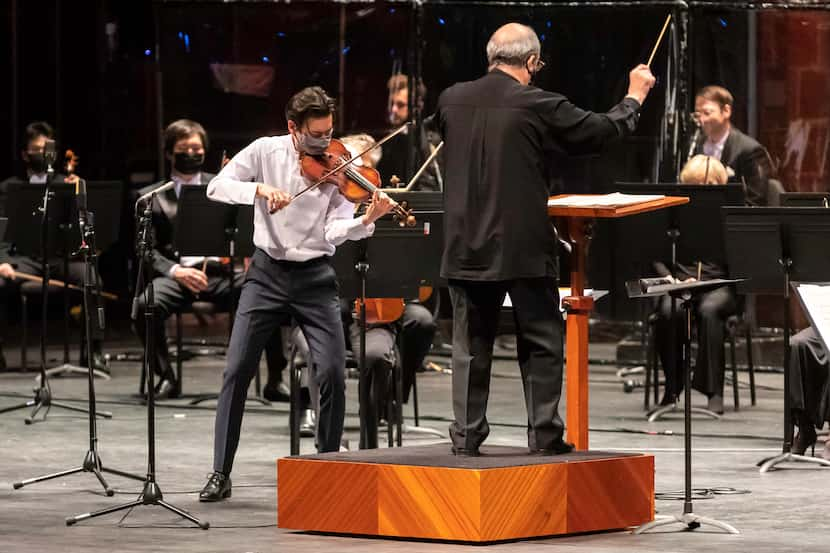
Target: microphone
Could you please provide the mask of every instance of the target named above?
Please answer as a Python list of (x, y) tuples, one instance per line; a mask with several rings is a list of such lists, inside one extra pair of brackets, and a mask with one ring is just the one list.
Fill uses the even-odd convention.
[(44, 149), (44, 160), (46, 164), (49, 171), (53, 171), (53, 167), (56, 162), (57, 158), (56, 144), (54, 140), (50, 139), (46, 139)]
[(171, 189), (175, 187), (175, 182), (171, 180), (159, 187), (141, 196), (137, 199), (136, 204), (137, 205), (151, 198), (156, 195)]

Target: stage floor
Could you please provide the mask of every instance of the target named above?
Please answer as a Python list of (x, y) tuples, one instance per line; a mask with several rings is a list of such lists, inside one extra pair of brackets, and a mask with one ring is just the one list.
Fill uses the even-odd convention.
[[(287, 404), (262, 407), (250, 402), (233, 476), (234, 497), (220, 504), (200, 504), (196, 496), (211, 469), (213, 405), (191, 408), (184, 399), (166, 402), (157, 409), (158, 482), (168, 501), (212, 523), (210, 531), (201, 531), (158, 507), (137, 507), (125, 518), (119, 513), (65, 527), (65, 517), (130, 501), (140, 492), (138, 484), (118, 477), (108, 477), (117, 494), (107, 498), (92, 474), (81, 474), (13, 490), (11, 482), (79, 465), (88, 447), (86, 418), (54, 408), (47, 422), (24, 426), (25, 410), (0, 415), (0, 551), (18, 552), (203, 551), (275, 552), (338, 551), (483, 551), (479, 546), (335, 536), (279, 530), (276, 526), (275, 459), (288, 454)], [(826, 506), (830, 471), (803, 467), (759, 475), (754, 462), (780, 451), (782, 376), (764, 373), (758, 376), (759, 406), (750, 408), (748, 389), (742, 395), (744, 410), (732, 413), (729, 400), (723, 421), (695, 420), (694, 488), (732, 488), (749, 491), (748, 495), (723, 493), (695, 503), (695, 512), (735, 525), (742, 533), (736, 537), (705, 529), (686, 533), (671, 525), (655, 534), (635, 536), (627, 532), (572, 536), (486, 546), (487, 551), (523, 551), (530, 547), (597, 553), (626, 551), (653, 552), (714, 550), (743, 552), (826, 551), (830, 546), (830, 526)], [(624, 394), (612, 365), (591, 366), (591, 449), (650, 453), (655, 456), (657, 493), (679, 491), (683, 488), (682, 421), (679, 417), (648, 424), (643, 417), (641, 393)], [(106, 467), (142, 474), (146, 469), (145, 408), (135, 400), (139, 367), (136, 362), (114, 362), (112, 380), (97, 382), (101, 408), (113, 411), (114, 419), (99, 421), (100, 452)], [(492, 432), (488, 444), (521, 447), (525, 445), (525, 414), (515, 361), (496, 361), (488, 414)], [(446, 432), (450, 410), (450, 376), (428, 372), (418, 376), (422, 423)], [(185, 363), (185, 393), (210, 393), (219, 388), (223, 359), (203, 357)], [(27, 399), (33, 375), (0, 374), (0, 408)], [(56, 398), (84, 400), (87, 382), (82, 378), (64, 378), (51, 381)], [(357, 443), (356, 381), (348, 381), (347, 438)], [(680, 514), (683, 502), (657, 498), (657, 514)], [(592, 357), (611, 359), (614, 351), (612, 344), (592, 346)], [(424, 445), (440, 441), (408, 434), (404, 445)], [(10, 363), (16, 363), (17, 349), (8, 342), (5, 347)], [(312, 439), (303, 439), (303, 453), (312, 453)], [(121, 346), (137, 351), (137, 343), (125, 342)], [(696, 405), (706, 401), (695, 393)]]

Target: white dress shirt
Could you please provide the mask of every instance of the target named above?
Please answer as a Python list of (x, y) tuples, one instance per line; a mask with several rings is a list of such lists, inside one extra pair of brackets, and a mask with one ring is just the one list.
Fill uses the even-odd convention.
[(729, 135), (729, 131), (717, 142), (713, 142), (707, 139), (703, 146), (703, 153), (708, 156), (710, 156), (720, 161), (721, 159), (725, 143)]
[(226, 203), (254, 205), (254, 244), (274, 259), (302, 262), (319, 257), (333, 255), (336, 246), (346, 241), (366, 238), (374, 232), (374, 225), (363, 225), (361, 219), (354, 217), (354, 206), (340, 194), (336, 186), (327, 183), (308, 191), (274, 214), (269, 213), (266, 199), (256, 196), (257, 183), (264, 183), (292, 195), (306, 189), (311, 183), (300, 174), (299, 156), (290, 134), (276, 137), (264, 137), (256, 140), (237, 154), (208, 185), (207, 194), (209, 198)]

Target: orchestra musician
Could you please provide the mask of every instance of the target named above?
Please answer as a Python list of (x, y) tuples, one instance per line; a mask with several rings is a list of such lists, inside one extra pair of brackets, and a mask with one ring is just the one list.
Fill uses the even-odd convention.
[[(794, 422), (799, 429), (792, 446), (792, 453), (802, 455), (817, 442), (817, 433), (830, 419), (830, 361), (821, 340), (812, 326), (799, 332), (790, 338), (791, 349), (789, 371), (791, 408)], [(830, 460), (830, 440), (827, 440), (821, 454), (824, 459)]]
[(712, 85), (701, 88), (695, 99), (695, 117), (702, 131), (694, 147), (694, 154), (703, 154), (719, 160), (730, 173), (730, 181), (744, 183), (746, 203), (751, 206), (763, 206), (768, 204), (768, 191), (771, 168), (770, 159), (764, 147), (755, 140), (742, 132), (732, 124), (731, 120), (734, 103), (733, 95), (724, 87)]
[(445, 245), (440, 275), (448, 279), (454, 314), (452, 391), (454, 420), (450, 427), (453, 454), (475, 456), (490, 431), (486, 416), (493, 348), (499, 314), (506, 292), (511, 296), (516, 320), (518, 353), (527, 411), (529, 450), (543, 454), (556, 454), (571, 451), (573, 446), (563, 440), (563, 423), (558, 413), (563, 373), (563, 322), (559, 309), (557, 282), (556, 233), (547, 214), (548, 187), (546, 178), (551, 151), (580, 152), (596, 151), (611, 141), (631, 133), (637, 125), (640, 109), (656, 79), (645, 64), (631, 70), (627, 96), (607, 113), (594, 113), (578, 108), (561, 95), (531, 86), (531, 80), (544, 65), (540, 57), (540, 42), (532, 27), (510, 22), (494, 32), (486, 47), (488, 74), (474, 81), (455, 84), (440, 95), (434, 118), (444, 142)]
[(335, 103), (321, 87), (308, 87), (290, 97), (285, 112), (289, 131), (287, 135), (259, 138), (237, 154), (208, 185), (208, 196), (216, 201), (254, 205), (254, 242), (256, 246), (242, 290), (233, 328), (216, 414), (213, 471), (199, 496), (201, 501), (220, 501), (231, 496), (231, 472), (238, 443), (247, 389), (266, 344), (280, 324), (293, 316), (308, 342), (315, 380), (320, 391), (316, 446), (321, 453), (340, 449), (345, 411), (345, 344), (341, 320), (336, 275), (329, 259), (337, 245), (347, 240), (358, 240), (372, 235), (376, 220), (394, 208), (394, 203), (380, 191), (375, 191), (364, 216), (354, 217), (354, 207), (333, 183), (326, 181), (319, 185), (303, 176), (301, 169), (309, 158), (322, 158), (331, 142)]
[[(694, 301), (693, 312), (698, 328), (698, 352), (693, 374), (692, 387), (708, 397), (707, 409), (720, 415), (724, 412), (723, 395), (725, 363), (724, 339), (726, 319), (737, 312), (738, 304), (732, 287), (723, 287), (702, 294)], [(656, 312), (655, 342), (665, 376), (665, 391), (659, 405), (671, 405), (678, 400), (684, 387), (682, 355), (684, 338), (686, 334), (685, 316), (682, 310), (677, 309), (673, 323), (671, 317), (671, 298), (663, 295), (658, 301)], [(681, 172), (681, 182), (685, 184), (700, 184), (723, 185), (727, 183), (727, 168), (713, 156), (698, 154), (688, 161)], [(728, 277), (725, 268), (713, 262), (705, 260), (685, 260), (676, 264), (674, 278), (683, 282)], [(672, 271), (664, 264), (658, 261), (655, 265), (659, 276), (672, 276)], [(671, 333), (675, 333), (673, 351)]]
[[(12, 243), (4, 242), (0, 236), (0, 371), (6, 370), (7, 365), (3, 352), (3, 335), (6, 331), (4, 327), (9, 319), (8, 306), (12, 297), (18, 297), (18, 287), (21, 282), (18, 273), (43, 277), (41, 260), (28, 256), (26, 252), (18, 251)], [(25, 181), (35, 184), (46, 184), (48, 176), (45, 155), (46, 140), (55, 140), (55, 133), (51, 125), (40, 120), (26, 125), (22, 142), (26, 147), (20, 154), (25, 166)], [(84, 286), (85, 265), (83, 261), (70, 260), (68, 264), (68, 273), (64, 274), (64, 263), (58, 259), (49, 259), (50, 276), (76, 286)], [(102, 351), (103, 332), (96, 325), (92, 325), (92, 368), (102, 372), (109, 373)], [(79, 178), (68, 170), (66, 175), (59, 172), (57, 167), (53, 167), (56, 171), (52, 178), (53, 183), (75, 184)], [(5, 215), (5, 210), (9, 203), (8, 193), (9, 183), (19, 179), (12, 177), (0, 183), (0, 195), (6, 197), (0, 216)], [(82, 348), (82, 360), (85, 356), (86, 348)], [(7, 236), (11, 230), (7, 229)]]

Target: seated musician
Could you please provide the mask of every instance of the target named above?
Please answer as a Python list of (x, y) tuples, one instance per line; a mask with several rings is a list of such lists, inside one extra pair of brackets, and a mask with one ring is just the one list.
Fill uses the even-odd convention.
[[(698, 353), (692, 381), (693, 388), (705, 394), (708, 399), (708, 409), (718, 414), (723, 413), (723, 393), (725, 360), (724, 343), (726, 319), (737, 312), (737, 301), (733, 290), (729, 287), (724, 287), (703, 294), (695, 301), (694, 310), (698, 331)], [(677, 308), (674, 321), (671, 320), (671, 299), (666, 295), (658, 300), (655, 334), (656, 344), (665, 375), (665, 393), (660, 403), (666, 406), (677, 401), (684, 385), (682, 369), (682, 348), (685, 332), (683, 311)], [(703, 155), (696, 155), (684, 167), (681, 173), (681, 182), (685, 184), (706, 184), (721, 185), (727, 182), (727, 169), (715, 158)], [(725, 269), (709, 261), (697, 260), (687, 264), (678, 262), (674, 275), (662, 262), (655, 265), (660, 276), (673, 276), (679, 281), (707, 280), (726, 277)], [(672, 353), (670, 332), (675, 332), (674, 341), (675, 347)]]
[[(790, 391), (791, 407), (794, 423), (799, 428), (792, 447), (792, 453), (802, 454), (817, 441), (817, 429), (821, 429), (830, 419), (830, 361), (826, 350), (814, 328), (810, 327), (799, 332), (790, 339), (791, 348), (789, 369), (790, 373)], [(830, 461), (830, 439), (825, 444), (821, 456)]]
[(746, 202), (752, 206), (763, 206), (768, 204), (767, 191), (771, 168), (770, 159), (764, 147), (755, 140), (743, 133), (730, 122), (734, 103), (733, 95), (723, 87), (711, 85), (703, 88), (697, 93), (695, 101), (695, 116), (700, 125), (702, 133), (695, 145), (694, 153), (708, 155), (720, 161), (727, 169), (730, 174), (730, 182), (744, 183)]
[[(382, 181), (386, 186), (394, 176), (406, 184), (421, 164), (429, 157), (431, 150), (440, 140), (436, 133), (427, 130), (423, 125), (414, 145), (415, 153), (411, 152), (412, 141), (409, 135), (410, 129), (394, 137), (384, 144), (384, 153), (377, 163), (377, 168), (382, 177)], [(409, 77), (403, 74), (394, 74), (387, 82), (388, 94), (387, 119), (393, 129), (406, 124), (411, 118), (410, 109)], [(411, 190), (425, 190), (440, 191), (442, 187), (442, 176), (436, 159), (427, 168)], [(422, 81), (416, 85), (415, 109), (420, 111), (423, 107), (427, 90)]]
[[(3, 337), (6, 331), (3, 327), (9, 320), (9, 306), (11, 299), (19, 297), (18, 287), (23, 281), (21, 274), (43, 277), (41, 260), (29, 256), (24, 252), (17, 250), (13, 244), (0, 240), (0, 371), (6, 370), (6, 361), (2, 351)], [(0, 183), (0, 196), (5, 197), (5, 202), (0, 203), (0, 216), (5, 216), (10, 206), (8, 186), (10, 182), (17, 180), (27, 181), (34, 184), (44, 184), (47, 180), (47, 168), (44, 152), (47, 139), (54, 140), (55, 132), (47, 122), (31, 122), (24, 131), (23, 142), (25, 150), (21, 151), (21, 158), (25, 166), (25, 176), (21, 178), (12, 177)], [(49, 259), (50, 278), (66, 281), (73, 285), (82, 286), (84, 282), (85, 264), (81, 261), (69, 260), (68, 273), (64, 275), (64, 265), (61, 258)], [(93, 324), (92, 348), (93, 352), (93, 368), (100, 371), (108, 372), (101, 350), (102, 335)], [(77, 175), (65, 176), (56, 167), (52, 182), (74, 184), (78, 179)], [(6, 236), (10, 235), (13, 229), (6, 229)], [(82, 348), (82, 358), (85, 357), (86, 348)]]
[[(164, 154), (170, 165), (170, 180), (176, 183), (176, 187), (158, 196), (153, 206), (153, 229), (155, 244), (153, 267), (154, 298), (156, 305), (155, 327), (152, 338), (155, 342), (156, 359), (151, 364), (159, 379), (156, 388), (157, 398), (178, 398), (181, 388), (170, 362), (167, 346), (165, 322), (170, 315), (197, 300), (217, 303), (223, 308), (229, 308), (233, 299), (230, 294), (233, 288), (237, 297), (245, 278), (243, 272), (234, 272), (232, 288), (229, 277), (229, 268), (221, 263), (221, 258), (183, 257), (174, 249), (173, 238), (179, 197), (183, 186), (199, 186), (204, 188), (215, 175), (202, 171), (209, 138), (201, 124), (191, 120), (181, 119), (170, 123), (164, 133)], [(285, 363), (280, 358), (281, 345), (278, 333), (266, 349), (266, 358), (269, 364), (279, 365)], [(287, 395), (279, 388), (266, 388), (264, 394), (268, 400), (287, 401)], [(146, 339), (142, 316), (133, 325), (143, 345)], [(145, 194), (164, 183), (160, 182), (140, 190), (138, 194)], [(141, 294), (139, 301), (139, 312), (143, 314), (145, 295)]]

